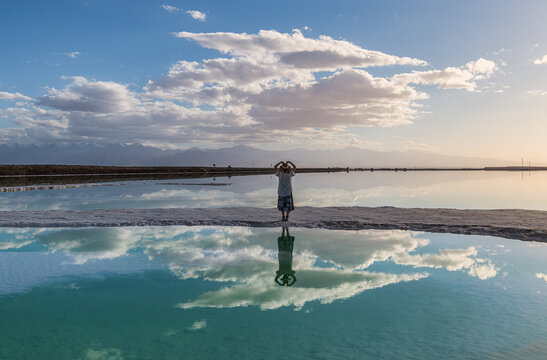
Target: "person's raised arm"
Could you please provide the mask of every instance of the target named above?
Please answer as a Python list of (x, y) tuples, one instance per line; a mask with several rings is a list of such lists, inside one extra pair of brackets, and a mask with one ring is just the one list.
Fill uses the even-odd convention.
[(278, 163), (274, 165), (274, 169), (277, 170), (280, 165), (284, 164), (284, 163), (283, 161), (279, 161)]
[(296, 170), (296, 166), (295, 165), (292, 161), (286, 161), (287, 164), (292, 165), (290, 166), (294, 169), (292, 170)]
[(291, 166), (292, 168), (292, 172), (294, 173), (296, 172), (296, 168), (295, 164), (291, 161), (286, 161), (286, 164)]

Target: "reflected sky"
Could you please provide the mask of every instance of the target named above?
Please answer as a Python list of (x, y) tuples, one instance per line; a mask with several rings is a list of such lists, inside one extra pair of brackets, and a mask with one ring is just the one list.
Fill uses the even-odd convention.
[[(547, 210), (547, 191), (544, 185), (547, 181), (547, 172), (518, 173), (514, 172), (353, 172), (345, 173), (298, 174), (294, 179), (294, 197), (297, 206), (387, 206), (410, 207), (487, 208), (513, 208)], [(275, 207), (277, 185), (275, 176), (260, 175), (254, 176), (208, 179), (185, 179), (182, 183), (224, 183), (230, 185), (222, 186), (196, 185), (192, 186), (176, 185), (177, 181), (137, 181), (123, 182), (121, 186), (29, 191), (13, 193), (0, 193), (0, 210), (102, 209), (107, 208), (156, 208), (179, 207), (219, 207), (242, 206)]]
[[(547, 346), (542, 335), (547, 331), (547, 270), (545, 263), (547, 244), (478, 236), (378, 230), (349, 231), (293, 228), (284, 231), (280, 228), (206, 227), (167, 227), (86, 228), (74, 229), (0, 229), (0, 354), (0, 358), (166, 358), (223, 358), (228, 353), (239, 358), (269, 358), (263, 354), (278, 354), (278, 344), (295, 359), (323, 358), (441, 358), (540, 358)], [(281, 286), (275, 280), (280, 273), (294, 275), (291, 286)]]
[[(194, 299), (176, 305), (184, 309), (207, 307), (225, 308), (252, 306), (268, 309), (290, 306), (300, 310), (307, 302), (329, 303), (354, 296), (364, 291), (392, 284), (423, 279), (434, 273), (457, 272), (481, 280), (490, 280), (507, 273), (507, 256), (515, 244), (522, 246), (520, 242), (501, 239), (489, 240), (497, 243), (485, 247), (477, 237), (445, 234), (433, 242), (440, 235), (394, 230), (369, 230), (355, 231), (304, 229), (292, 229), (288, 237), (283, 229), (258, 229), (238, 227), (173, 227), (88, 228), (76, 229), (3, 229), (0, 235), (0, 294), (16, 293), (57, 281), (68, 281), (75, 277), (96, 276), (105, 273), (130, 273), (159, 269), (166, 269), (179, 280), (197, 279), (218, 284), (218, 289), (201, 294)], [(275, 280), (280, 271), (298, 273), (298, 280), (289, 288), (279, 287)], [(525, 243), (525, 247), (531, 244), (543, 253), (547, 251), (545, 244)], [(535, 274), (547, 272), (539, 267), (529, 276), (541, 279)], [(446, 242), (445, 238), (455, 238), (459, 241)], [(289, 246), (283, 239), (292, 239)]]

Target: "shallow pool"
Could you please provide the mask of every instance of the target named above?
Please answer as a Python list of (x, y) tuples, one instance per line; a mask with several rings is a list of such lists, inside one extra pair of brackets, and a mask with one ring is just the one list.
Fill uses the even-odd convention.
[(126, 228), (38, 229), (0, 229), (0, 359), (216, 359), (220, 358), (255, 359), (386, 359), (468, 359), (472, 358), (543, 359), (547, 350), (547, 245), (499, 238), (399, 231), (346, 231), (299, 229), (255, 229), (231, 227), (131, 227)]
[[(471, 209), (522, 209), (547, 210), (547, 172), (533, 172), (529, 173), (511, 172), (450, 171), (446, 172), (377, 172), (321, 173), (298, 174), (293, 178), (294, 199), (296, 207), (305, 206), (382, 206)], [(9, 211), (13, 210), (94, 209), (123, 208), (222, 207), (245, 206), (271, 208), (276, 206), (277, 194), (277, 178), (272, 175), (226, 177), (211, 179), (182, 179), (135, 181), (128, 181), (102, 186), (62, 189), (0, 193), (0, 210)]]

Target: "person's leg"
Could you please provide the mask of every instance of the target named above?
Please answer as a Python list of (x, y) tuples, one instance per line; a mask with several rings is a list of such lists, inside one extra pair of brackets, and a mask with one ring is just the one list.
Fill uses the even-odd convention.
[(285, 220), (286, 217), (285, 212), (286, 211), (281, 211), (282, 215), (282, 220)]
[(288, 221), (290, 211), (287, 211), (286, 214), (285, 219)]

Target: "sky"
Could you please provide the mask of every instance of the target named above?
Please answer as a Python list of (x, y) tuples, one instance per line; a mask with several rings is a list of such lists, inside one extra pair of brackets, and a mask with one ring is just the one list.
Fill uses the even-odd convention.
[(377, 150), (421, 150), (443, 154), (485, 157), (547, 165), (547, 1), (286, 1), (266, 2), (248, 1), (64, 0), (46, 1), (8, 0), (0, 2), (0, 143), (35, 144), (77, 142), (139, 144), (174, 149), (195, 147), (218, 148), (241, 144), (266, 149), (335, 149), (352, 146)]

